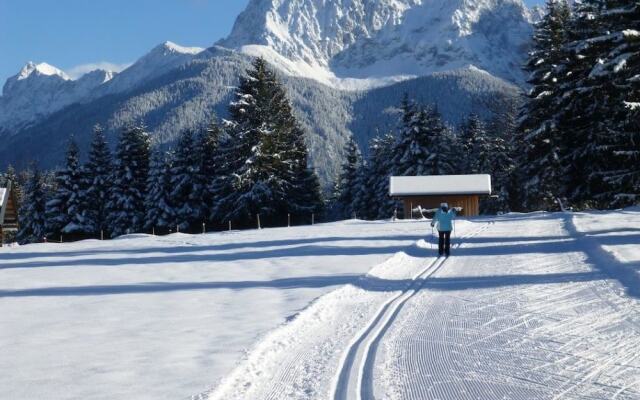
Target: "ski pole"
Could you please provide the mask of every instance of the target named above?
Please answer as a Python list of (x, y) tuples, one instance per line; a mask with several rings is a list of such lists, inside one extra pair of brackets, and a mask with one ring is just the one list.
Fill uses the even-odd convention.
[(435, 239), (434, 231), (434, 227), (432, 225), (431, 229), (432, 227), (432, 234), (430, 242), (431, 246), (431, 250), (433, 250), (433, 246)]

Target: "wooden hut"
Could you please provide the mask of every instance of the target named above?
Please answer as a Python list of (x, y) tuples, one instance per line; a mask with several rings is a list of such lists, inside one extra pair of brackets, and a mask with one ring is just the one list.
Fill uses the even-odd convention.
[(11, 181), (7, 181), (6, 187), (0, 189), (0, 246), (4, 245), (5, 233), (9, 231), (16, 231), (18, 228), (18, 215), (17, 202), (15, 193), (12, 189)]
[(404, 218), (420, 217), (420, 214), (415, 212), (416, 208), (429, 209), (438, 208), (441, 203), (446, 202), (451, 207), (463, 207), (462, 215), (469, 216), (479, 216), (479, 200), (481, 196), (491, 196), (491, 175), (435, 175), (433, 176), (390, 177), (390, 196), (403, 202), (404, 208)]

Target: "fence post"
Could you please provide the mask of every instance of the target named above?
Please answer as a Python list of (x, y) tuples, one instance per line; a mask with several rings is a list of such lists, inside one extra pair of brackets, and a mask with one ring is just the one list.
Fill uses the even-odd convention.
[(180, 233), (179, 226), (180, 225), (176, 225), (176, 233)]
[(204, 221), (202, 224), (202, 233), (205, 234), (206, 232), (206, 224)]
[(60, 238), (60, 243), (63, 243), (63, 236), (61, 233)]
[(259, 230), (261, 229), (260, 214), (257, 214), (257, 226)]
[(288, 217), (288, 227), (291, 227), (291, 216), (289, 212)]
[(101, 239), (103, 242), (104, 238), (104, 230), (101, 230)]
[(312, 213), (312, 217), (311, 222), (312, 225), (315, 225), (315, 215), (316, 214)]
[(414, 220), (413, 219), (413, 204), (414, 203), (410, 202), (410, 219)]
[(233, 230), (232, 229), (232, 224), (230, 219), (228, 222), (229, 231)]
[(152, 229), (152, 235), (155, 236), (155, 226), (153, 226)]

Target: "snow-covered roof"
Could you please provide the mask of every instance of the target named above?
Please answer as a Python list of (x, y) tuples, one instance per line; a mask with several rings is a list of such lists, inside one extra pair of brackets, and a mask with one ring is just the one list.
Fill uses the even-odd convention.
[(479, 175), (451, 175), (427, 176), (393, 177), (390, 178), (390, 196), (411, 196), (434, 195), (491, 195), (491, 175), (481, 174)]

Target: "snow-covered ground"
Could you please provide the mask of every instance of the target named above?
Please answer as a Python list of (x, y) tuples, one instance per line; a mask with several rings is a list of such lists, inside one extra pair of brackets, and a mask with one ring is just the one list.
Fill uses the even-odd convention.
[(640, 399), (640, 208), (617, 212), (515, 215), (459, 221), (451, 259), (437, 259), (423, 235), (428, 226), (423, 222), (349, 222), (294, 228), (192, 236), (131, 237), (109, 242), (94, 241), (63, 245), (38, 245), (0, 251), (0, 399), (132, 398), (177, 399), (200, 393), (199, 398), (224, 399), (584, 399)]
[(113, 241), (88, 241), (70, 244), (31, 245), (13, 249), (0, 247), (0, 399), (181, 399), (208, 389), (229, 372), (258, 339), (304, 308), (315, 298), (353, 280), (390, 256), (419, 239), (425, 228), (424, 223), (370, 223), (351, 221), (334, 224), (190, 236), (177, 234), (166, 237), (133, 236)]

